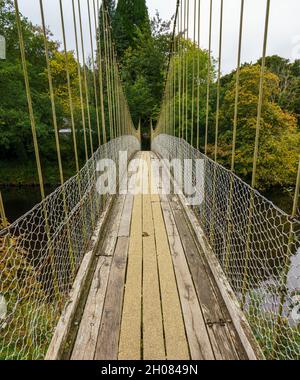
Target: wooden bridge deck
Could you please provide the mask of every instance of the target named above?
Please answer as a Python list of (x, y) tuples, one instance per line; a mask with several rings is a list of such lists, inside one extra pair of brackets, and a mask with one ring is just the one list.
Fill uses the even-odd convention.
[[(119, 195), (115, 202), (106, 225), (105, 236), (98, 249), (94, 272), (90, 282), (90, 288), (84, 302), (76, 334), (73, 338), (70, 359), (75, 360), (156, 359), (178, 360), (183, 359), (249, 359), (247, 353), (228, 311), (212, 271), (187, 219), (183, 204), (176, 195), (166, 196), (154, 194)], [(144, 165), (140, 165), (138, 178), (135, 184), (136, 188), (151, 187), (151, 171), (146, 171)], [(154, 156), (151, 152), (138, 154), (149, 165)]]

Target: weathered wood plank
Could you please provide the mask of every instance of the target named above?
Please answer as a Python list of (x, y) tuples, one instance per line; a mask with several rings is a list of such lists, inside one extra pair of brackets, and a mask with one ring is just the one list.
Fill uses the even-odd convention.
[(211, 345), (206, 325), (202, 313), (194, 286), (181, 242), (170, 207), (171, 206), (164, 201), (163, 212), (167, 228), (172, 257), (179, 291), (183, 314), (192, 360), (214, 360), (215, 358)]
[(190, 358), (186, 337), (182, 313), (176, 282), (168, 241), (161, 209), (160, 203), (152, 202), (153, 217), (155, 229), (156, 246), (157, 252), (160, 281), (162, 307), (164, 324), (165, 339), (167, 359), (170, 360), (184, 360)]
[(45, 360), (60, 360), (62, 354), (71, 329), (74, 317), (82, 295), (84, 286), (87, 280), (93, 261), (96, 249), (97, 249), (99, 241), (113, 203), (113, 198), (111, 197), (108, 202), (106, 209), (102, 214), (96, 228), (91, 240), (90, 250), (84, 255), (81, 265), (77, 274), (67, 303), (64, 309), (57, 325), (45, 358)]
[(212, 284), (211, 280), (207, 272), (209, 269), (202, 260), (198, 250), (185, 219), (185, 217), (177, 199), (173, 197), (171, 204), (176, 223), (181, 239), (195, 286), (206, 323), (209, 326), (208, 331), (216, 359), (219, 360), (234, 360), (239, 358), (228, 331), (226, 324), (224, 326), (219, 323), (224, 320), (224, 317), (217, 300)]
[(126, 197), (123, 212), (121, 218), (118, 234), (119, 237), (129, 237), (130, 235), (131, 221), (132, 214), (133, 202), (134, 198), (132, 194), (128, 194)]
[(76, 311), (77, 306), (79, 302), (81, 295), (82, 288), (87, 278), (90, 267), (92, 262), (93, 254), (92, 252), (88, 252), (83, 259), (82, 263), (74, 283), (70, 296), (70, 300), (65, 307), (56, 329), (47, 353), (45, 359), (46, 360), (60, 360), (60, 356), (62, 353), (64, 345), (67, 339), (72, 325), (72, 321)]
[(120, 226), (121, 218), (125, 201), (125, 196), (120, 196), (116, 198), (116, 199), (112, 207), (108, 219), (107, 217), (107, 222), (103, 231), (103, 235), (106, 237), (103, 240), (102, 248), (97, 251), (96, 256), (112, 256), (114, 252), (117, 240), (119, 227)]
[(117, 237), (118, 235), (119, 228), (120, 226), (121, 218), (123, 214), (124, 204), (125, 206), (126, 195), (118, 195), (117, 199), (113, 208), (111, 212), (110, 219), (110, 224), (108, 230), (108, 235), (111, 236)]
[(142, 195), (136, 195), (134, 199), (130, 240), (129, 248), (127, 274), (123, 309), (119, 348), (119, 360), (137, 360), (141, 359), (141, 305), (142, 283)]
[[(134, 186), (135, 188), (135, 184), (132, 184), (131, 179), (133, 177), (133, 173), (131, 171), (128, 176), (128, 187), (124, 205), (119, 227), (118, 236), (121, 237), (130, 237), (131, 222), (133, 205), (134, 199), (133, 190), (135, 190), (131, 187)], [(135, 159), (136, 158), (141, 155), (136, 155)], [(130, 168), (130, 163), (129, 166)]]
[(123, 300), (124, 288), (129, 240), (130, 239), (122, 237), (118, 239), (115, 252), (113, 257), (107, 290), (100, 327), (94, 359), (97, 360), (117, 360), (118, 356), (118, 349)]
[(158, 268), (157, 262), (153, 220), (151, 204), (151, 195), (144, 195), (143, 198), (143, 360), (162, 360), (166, 359), (163, 331), (162, 312), (161, 307), (159, 283)]
[(237, 346), (243, 345), (238, 352), (240, 359), (258, 360), (264, 360), (265, 358), (254, 336), (247, 320), (239, 305), (238, 301), (229, 283), (227, 278), (218, 261), (208, 245), (205, 239), (204, 233), (195, 215), (184, 203), (184, 198), (180, 196), (181, 201), (189, 221), (194, 230), (200, 245), (212, 271), (223, 301), (231, 318), (238, 337), (237, 338), (235, 333), (233, 338), (237, 341)]
[(161, 186), (160, 179), (160, 173), (158, 173), (155, 169), (156, 165), (154, 165), (154, 163), (157, 159), (157, 157), (151, 153), (150, 152), (150, 156), (148, 156), (148, 161), (150, 176), (150, 185), (151, 201), (154, 202), (160, 202), (160, 184)]
[(72, 353), (71, 360), (93, 360), (94, 357), (101, 320), (105, 297), (108, 281), (112, 258), (101, 256), (99, 259), (93, 279), (87, 301), (82, 318), (80, 326)]
[(179, 234), (176, 225), (170, 206), (169, 202), (162, 201), (161, 204), (162, 209), (164, 217), (167, 233), (168, 236), (179, 236)]
[(141, 163), (142, 167), (141, 169), (142, 171), (142, 194), (145, 195), (149, 194), (150, 192), (150, 184), (151, 176), (149, 172), (150, 167), (149, 162), (149, 155), (146, 153), (148, 152), (144, 152)]

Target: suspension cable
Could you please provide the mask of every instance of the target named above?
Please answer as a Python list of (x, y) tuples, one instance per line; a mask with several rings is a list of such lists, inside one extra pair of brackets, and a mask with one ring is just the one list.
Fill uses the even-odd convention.
[(200, 66), (201, 50), (200, 45), (201, 31), (200, 26), (201, 28), (201, 0), (198, 0), (198, 42), (197, 47), (198, 45), (197, 64), (197, 142), (196, 146), (198, 151), (200, 147)]
[(91, 13), (90, 0), (87, 0), (88, 17), (89, 25), (90, 42), (91, 50), (91, 59), (92, 63), (93, 79), (94, 91), (95, 101), (95, 105), (96, 111), (95, 109), (96, 117), (97, 128), (98, 136), (98, 146), (102, 145), (101, 144), (100, 123), (99, 111), (98, 102), (97, 83), (96, 78), (96, 71), (95, 67), (94, 50), (93, 37), (92, 28)]
[[(77, 64), (78, 79), (79, 87), (79, 91), (81, 110), (81, 119), (83, 131), (84, 143), (85, 156), (85, 160), (87, 163), (89, 157), (88, 150), (87, 135), (86, 126), (85, 113), (85, 109), (83, 95), (82, 77), (81, 72), (80, 57), (78, 40), (77, 21), (75, 5), (75, 0), (72, 0), (72, 4), (73, 22), (74, 26), (75, 44), (76, 48)], [(76, 138), (74, 134), (73, 132), (73, 134), (75, 138), (73, 142), (75, 147), (76, 147), (75, 151), (77, 151), (76, 142)], [(77, 162), (78, 168), (78, 172), (79, 170), (79, 166)]]
[(189, 126), (188, 119), (189, 109), (188, 105), (189, 91), (189, 23), (190, 5), (190, 1), (188, 0), (186, 2), (186, 19), (187, 17), (186, 23), (187, 21), (186, 28), (186, 42), (187, 44), (186, 51), (186, 97), (185, 99), (186, 103), (185, 115), (186, 133), (185, 138), (187, 142), (188, 140), (188, 124)]
[(220, 105), (220, 86), (221, 74), (222, 54), (222, 47), (223, 27), (223, 0), (221, 0), (220, 19), (220, 24), (219, 45), (219, 51), (218, 68), (217, 89), (217, 99), (216, 118), (215, 139), (215, 152), (214, 156), (215, 162), (217, 162), (218, 146), (219, 123)]
[(236, 146), (237, 132), (238, 110), (239, 96), (240, 84), (240, 80), (241, 58), (241, 50), (242, 46), (243, 30), (244, 7), (244, 0), (241, 0), (240, 21), (238, 52), (236, 78), (235, 101), (234, 112), (233, 135), (232, 148), (231, 171), (234, 172), (235, 170), (235, 160)]
[(6, 217), (4, 205), (1, 191), (0, 189), (0, 215), (2, 224), (1, 228), (1, 230), (3, 226), (5, 229), (8, 225), (8, 222)]
[(257, 165), (258, 157), (259, 143), (261, 123), (262, 108), (263, 100), (263, 94), (264, 76), (265, 72), (266, 54), (268, 38), (269, 19), (270, 13), (270, 0), (267, 1), (265, 24), (263, 51), (261, 69), (260, 75), (259, 94), (258, 108), (257, 117), (256, 132), (255, 143), (255, 147), (253, 161), (253, 165), (252, 182), (251, 184), (254, 189), (256, 186), (256, 179)]
[(45, 198), (45, 193), (44, 184), (41, 165), (39, 149), (36, 130), (36, 123), (34, 114), (33, 110), (32, 99), (29, 81), (28, 69), (26, 61), (25, 53), (25, 49), (22, 29), (20, 16), (19, 9), (18, 0), (14, 0), (14, 2), (16, 13), (16, 21), (18, 33), (20, 50), (23, 71), (24, 77), (26, 94), (29, 112), (32, 133), (34, 148), (37, 169), (39, 181), (40, 191), (41, 197), (43, 201)]
[(196, 47), (196, 30), (197, 10), (197, 0), (194, 0), (194, 16), (193, 35), (193, 43), (192, 48), (193, 46), (192, 55), (193, 53), (192, 60), (192, 97), (191, 122), (191, 144), (193, 147), (194, 143), (194, 104), (195, 98), (194, 100), (195, 90), (195, 51), (194, 51)]
[[(97, 13), (96, 10), (95, 6), (96, 8), (95, 0), (93, 0), (94, 17), (95, 23), (95, 30), (96, 38), (98, 38), (98, 42), (97, 46), (98, 52), (98, 66), (99, 76), (100, 102), (101, 110), (102, 132), (104, 145), (107, 142), (106, 127), (105, 115), (104, 98), (103, 80), (102, 65), (102, 48), (101, 41), (100, 20), (100, 10), (99, 1), (97, 0)], [(98, 20), (98, 25), (97, 22), (97, 18)]]
[(207, 155), (208, 147), (208, 136), (209, 116), (209, 109), (210, 93), (210, 89), (211, 69), (211, 50), (212, 30), (212, 24), (213, 4), (213, 0), (210, 0), (210, 6), (209, 27), (209, 44), (208, 53), (207, 82), (207, 89), (206, 110), (206, 119), (205, 140), (205, 155)]
[(106, 83), (107, 99), (108, 109), (109, 121), (110, 141), (113, 137), (113, 133), (112, 116), (111, 108), (110, 79), (109, 71), (108, 48), (107, 34), (108, 32), (106, 15), (105, 14), (106, 4), (104, 0), (102, 3), (102, 22), (104, 46), (104, 59), (105, 63)]
[(85, 58), (85, 52), (83, 35), (82, 14), (81, 9), (80, 0), (78, 0), (78, 11), (79, 21), (80, 33), (81, 47), (81, 51), (83, 63), (83, 69), (84, 87), (86, 103), (88, 122), (89, 131), (90, 145), (91, 155), (92, 157), (94, 153), (93, 142), (91, 119), (90, 106), (89, 90), (88, 83), (88, 79), (87, 66)]

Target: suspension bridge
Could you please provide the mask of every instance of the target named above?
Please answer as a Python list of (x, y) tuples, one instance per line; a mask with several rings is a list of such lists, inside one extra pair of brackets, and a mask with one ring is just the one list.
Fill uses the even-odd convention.
[[(290, 318), (297, 308), (295, 297), (300, 288), (299, 265), (294, 259), (299, 251), (300, 222), (296, 217), (300, 184), (300, 163), (295, 191), (293, 212), (289, 216), (255, 190), (263, 100), (263, 86), (271, 1), (267, 0), (258, 105), (252, 182), (249, 186), (235, 174), (235, 154), (238, 120), (239, 94), (239, 77), (243, 39), (244, 0), (237, 1), (240, 7), (240, 20), (231, 171), (218, 164), (218, 130), (224, 1), (220, 1), (219, 58), (218, 65), (216, 138), (214, 160), (208, 157), (208, 143), (210, 83), (210, 56), (207, 71), (206, 130), (200, 130), (199, 73), (201, 55), (195, 56), (192, 63), (193, 85), (189, 89), (187, 41), (200, 46), (200, 28), (201, 0), (178, 0), (165, 91), (158, 123), (154, 129), (151, 125), (151, 152), (141, 151), (141, 130), (133, 125), (121, 81), (106, 2), (72, 0), (72, 14), (76, 51), (85, 159), (83, 168), (79, 164), (73, 98), (70, 78), (63, 1), (59, 0), (67, 85), (76, 175), (65, 182), (63, 167), (43, 0), (37, 1), (41, 14), (53, 124), (61, 186), (46, 197), (28, 66), (18, 0), (14, 1), (20, 53), (42, 202), (12, 224), (8, 223), (5, 213), (5, 203), (0, 195), (1, 226), (0, 237), (0, 300), (6, 311), (0, 313), (0, 359), (97, 360), (129, 359), (229, 360), (300, 359), (300, 327)], [(88, 7), (92, 73), (92, 81), (88, 79), (82, 21), (82, 6)], [(91, 93), (96, 105), (97, 143), (93, 133), (89, 106)], [(109, 176), (102, 182), (99, 164), (105, 159)], [(209, 57), (211, 52), (213, 0), (210, 0)], [(119, 162), (119, 152), (126, 152), (125, 165)], [(200, 135), (205, 136), (205, 147), (200, 147)], [(117, 175), (117, 183), (112, 184), (109, 177)], [(188, 114), (192, 114), (193, 125), (188, 125)], [(193, 20), (193, 31), (189, 30), (191, 16)], [(125, 180), (128, 191), (121, 190)], [(201, 162), (200, 176), (196, 163)], [(175, 159), (178, 165), (167, 165)], [(110, 184), (110, 192), (102, 192)], [(196, 202), (189, 202), (191, 193)]]

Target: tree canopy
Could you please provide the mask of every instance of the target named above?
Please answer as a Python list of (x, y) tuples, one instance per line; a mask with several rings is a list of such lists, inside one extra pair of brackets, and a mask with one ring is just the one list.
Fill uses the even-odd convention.
[(145, 35), (150, 36), (150, 23), (148, 11), (145, 0), (119, 0), (112, 20), (113, 32), (114, 37), (116, 42), (117, 50), (119, 58), (122, 58), (125, 52), (129, 47), (134, 48), (137, 42), (137, 35), (141, 32)]
[[(263, 189), (273, 186), (283, 186), (294, 185), (300, 148), (300, 134), (298, 130), (296, 117), (282, 108), (275, 100), (279, 97), (281, 90), (279, 77), (270, 71), (267, 71), (264, 76), (263, 101), (259, 150), (258, 171), (257, 175), (259, 188)], [(257, 117), (257, 108), (259, 92), (260, 66), (256, 64), (243, 67), (240, 73), (240, 89), (238, 113), (237, 138), (236, 163), (236, 172), (244, 178), (249, 178), (252, 172), (252, 168)], [(221, 161), (226, 165), (230, 163), (232, 143), (232, 129), (234, 113), (236, 78), (236, 74), (233, 74), (231, 81), (227, 84), (220, 114), (220, 122), (221, 126), (219, 144), (219, 153)]]
[[(7, 47), (7, 59), (0, 62), (0, 137), (1, 181), (36, 182), (36, 175), (34, 162), (34, 152), (32, 140), (31, 126), (28, 111), (23, 72), (20, 62), (20, 55), (16, 22), (15, 13), (12, 1), (8, 0), (0, 0), (0, 34), (5, 35)], [(21, 15), (21, 21), (28, 68), (30, 85), (38, 139), (46, 183), (58, 182), (58, 169), (52, 116), (43, 36), (41, 28), (32, 24), (29, 20)], [(51, 34), (48, 30), (48, 41), (50, 57), (51, 72), (53, 79), (58, 125), (59, 129), (69, 128), (71, 123), (66, 80), (66, 66), (64, 54), (58, 42), (53, 41)], [(83, 150), (81, 124), (81, 120), (77, 64), (74, 53), (70, 51), (68, 57), (76, 125), (78, 137), (79, 156), (83, 157)], [(73, 148), (71, 136), (61, 136), (61, 143), (62, 155), (65, 163), (66, 177), (73, 174), (75, 169)], [(15, 162), (16, 169), (11, 168), (10, 173), (6, 173), (6, 160), (10, 165)], [(94, 106), (91, 101), (91, 118), (95, 118)], [(29, 176), (27, 167), (31, 167)], [(18, 173), (23, 172), (23, 176)], [(50, 170), (51, 174), (46, 173)]]

